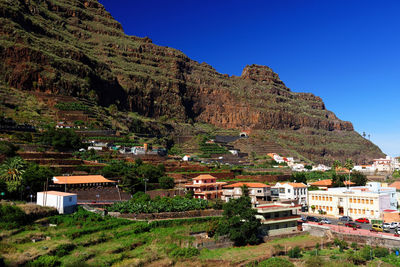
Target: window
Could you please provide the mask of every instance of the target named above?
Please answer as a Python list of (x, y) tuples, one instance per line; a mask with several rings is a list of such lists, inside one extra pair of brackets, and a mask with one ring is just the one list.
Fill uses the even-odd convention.
[(370, 202), (371, 206), (373, 203), (373, 199), (371, 199)]
[(288, 189), (288, 193), (292, 192), (290, 191), (292, 190)]
[(285, 189), (284, 188), (280, 188), (279, 191), (279, 193), (285, 193)]
[(374, 211), (372, 209), (371, 211), (371, 215), (374, 215)]
[(262, 190), (257, 190), (257, 193), (262, 193)]
[(362, 212), (362, 214), (365, 214), (365, 209), (363, 209)]
[(323, 195), (322, 200), (325, 201), (325, 196), (324, 197)]
[(312, 200), (315, 200), (315, 196), (313, 194), (312, 196)]
[(351, 209), (350, 207), (349, 212), (352, 213), (353, 211), (352, 207)]
[(369, 204), (369, 199), (366, 199), (366, 204)]
[(72, 197), (69, 197), (69, 202), (72, 202)]
[(352, 198), (350, 198), (349, 201), (351, 204), (353, 202)]
[(321, 201), (321, 196), (319, 196), (318, 199), (319, 200)]
[(361, 202), (360, 199), (357, 199), (357, 203), (361, 204), (359, 203)]
[(365, 200), (363, 199), (361, 200), (362, 204), (365, 204)]
[(329, 197), (329, 201), (332, 201), (332, 197)]
[(330, 209), (331, 213), (333, 210), (333, 208), (331, 206)]

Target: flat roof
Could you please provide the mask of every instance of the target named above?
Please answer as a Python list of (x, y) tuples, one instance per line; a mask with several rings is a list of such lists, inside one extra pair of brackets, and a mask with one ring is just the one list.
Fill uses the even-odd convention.
[(40, 193), (50, 195), (65, 196), (74, 196), (78, 195), (74, 193), (69, 193), (57, 191), (45, 191), (41, 192), (37, 192)]
[(101, 175), (84, 175), (80, 176), (57, 176), (53, 177), (53, 182), (56, 184), (81, 184), (100, 183), (115, 183), (115, 181), (109, 180), (105, 178)]

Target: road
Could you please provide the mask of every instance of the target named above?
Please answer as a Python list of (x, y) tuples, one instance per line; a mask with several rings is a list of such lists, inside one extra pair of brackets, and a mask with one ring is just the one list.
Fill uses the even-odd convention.
[[(344, 227), (345, 222), (340, 222), (344, 224), (338, 224), (339, 220), (334, 218), (328, 217), (324, 217), (323, 215), (319, 215), (311, 214), (313, 215), (307, 214), (302, 214), (302, 217), (307, 216), (311, 216), (319, 218), (319, 219), (326, 218), (333, 223), (330, 224), (333, 225), (343, 226)], [(370, 230), (372, 226), (372, 224), (360, 223), (353, 221), (356, 224), (361, 226), (361, 228), (359, 229)], [(390, 232), (386, 232), (384, 233), (393, 234), (394, 236), (395, 229), (390, 229)], [(352, 228), (346, 227), (350, 229)], [(355, 218), (352, 219), (355, 220)]]

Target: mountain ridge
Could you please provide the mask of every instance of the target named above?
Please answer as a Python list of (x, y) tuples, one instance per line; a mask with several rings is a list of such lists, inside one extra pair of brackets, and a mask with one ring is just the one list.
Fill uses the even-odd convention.
[(148, 36), (143, 38), (125, 35), (122, 27), (98, 1), (35, 0), (19, 0), (17, 1), (5, 1), (0, 4), (1, 32), (0, 58), (3, 62), (0, 66), (0, 79), (9, 86), (21, 90), (29, 90), (94, 99), (99, 105), (106, 106), (114, 104), (121, 110), (136, 112), (143, 116), (157, 118), (165, 117), (174, 119), (178, 122), (199, 122), (212, 124), (218, 127), (252, 131), (257, 130), (297, 131), (303, 135), (306, 128), (330, 132), (350, 132), (359, 147), (358, 156), (368, 151), (365, 159), (383, 155), (380, 149), (354, 132), (352, 122), (342, 121), (332, 112), (327, 110), (321, 98), (310, 93), (296, 93), (291, 91), (271, 68), (254, 64), (245, 66), (240, 77), (219, 73), (210, 65), (192, 60), (179, 50), (155, 45)]

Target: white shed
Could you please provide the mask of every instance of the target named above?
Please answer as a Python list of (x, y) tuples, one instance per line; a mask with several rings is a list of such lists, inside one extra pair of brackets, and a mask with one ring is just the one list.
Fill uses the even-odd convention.
[(77, 204), (77, 194), (72, 193), (68, 193), (56, 191), (47, 191), (43, 192), (38, 192), (37, 195), (37, 205), (43, 206), (52, 207), (56, 208), (60, 214), (67, 214), (72, 213), (75, 211)]

